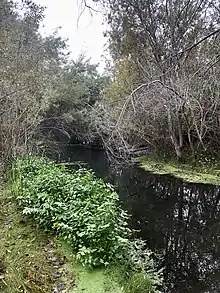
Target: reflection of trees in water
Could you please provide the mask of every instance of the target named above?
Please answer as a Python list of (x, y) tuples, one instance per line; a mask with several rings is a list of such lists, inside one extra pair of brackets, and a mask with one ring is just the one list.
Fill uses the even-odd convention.
[(126, 208), (132, 212), (134, 220), (133, 224), (135, 228), (141, 229), (140, 233), (142, 237), (147, 239), (150, 247), (158, 250), (163, 249), (165, 252), (166, 278), (170, 286), (173, 282), (173, 288), (172, 292), (219, 292), (220, 280), (220, 247), (219, 243), (220, 237), (220, 188), (209, 185), (183, 183), (182, 181), (168, 176), (157, 176), (148, 174), (140, 169), (133, 169), (125, 171), (120, 179), (119, 187), (121, 196), (125, 203)]

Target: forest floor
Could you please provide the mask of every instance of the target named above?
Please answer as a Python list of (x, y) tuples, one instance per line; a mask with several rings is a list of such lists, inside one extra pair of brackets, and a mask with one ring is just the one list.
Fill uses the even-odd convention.
[(74, 259), (69, 248), (53, 236), (47, 234), (21, 214), (14, 200), (6, 189), (2, 188), (0, 192), (0, 293), (52, 293), (50, 292), (58, 293), (122, 293), (121, 286), (116, 282), (116, 278), (114, 270), (101, 269), (99, 270), (89, 270), (74, 262)]
[(184, 162), (180, 162), (174, 159), (157, 157), (158, 156), (145, 156), (141, 157), (139, 161), (142, 167), (147, 171), (151, 172), (155, 174), (169, 174), (175, 177), (180, 178), (187, 182), (209, 184), (220, 185), (220, 162), (216, 160), (204, 159), (199, 160), (195, 161), (189, 159)]

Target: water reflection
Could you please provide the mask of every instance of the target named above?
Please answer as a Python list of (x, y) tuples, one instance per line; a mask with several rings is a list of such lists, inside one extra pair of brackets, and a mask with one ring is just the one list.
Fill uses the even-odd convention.
[(62, 161), (66, 161), (75, 162), (73, 161), (81, 162), (85, 162), (89, 164), (90, 168), (91, 168), (95, 171), (97, 176), (104, 178), (108, 178), (109, 174), (109, 162), (106, 154), (104, 151), (100, 150), (91, 149), (89, 148), (76, 145), (71, 145), (63, 149), (63, 152), (60, 159)]
[(185, 183), (178, 179), (168, 176), (161, 176), (148, 173), (137, 167), (130, 167), (126, 169), (119, 169), (118, 172), (110, 172), (107, 159), (104, 152), (96, 151), (75, 147), (68, 150), (64, 157), (68, 157), (71, 161), (78, 160), (88, 162), (92, 168), (96, 171), (98, 176), (104, 177), (113, 182), (117, 187), (123, 205), (132, 215), (132, 221), (131, 225), (136, 229), (140, 230), (139, 234), (142, 238), (146, 239), (150, 248), (155, 251), (162, 251), (164, 255), (165, 276), (168, 289), (164, 292), (181, 293), (191, 292), (194, 293), (220, 293), (220, 192), (220, 188), (212, 185), (194, 184)]
[(188, 184), (170, 176), (165, 176), (153, 175), (145, 172), (139, 168), (130, 168), (122, 172), (120, 177), (116, 178), (120, 194), (124, 207), (132, 213), (133, 217), (133, 225), (136, 229), (140, 229), (140, 235), (147, 240), (150, 248), (154, 250), (164, 251), (164, 263), (166, 267), (165, 274), (169, 289), (167, 292), (220, 292), (220, 248), (219, 244), (220, 234), (220, 190), (217, 186), (198, 184)]

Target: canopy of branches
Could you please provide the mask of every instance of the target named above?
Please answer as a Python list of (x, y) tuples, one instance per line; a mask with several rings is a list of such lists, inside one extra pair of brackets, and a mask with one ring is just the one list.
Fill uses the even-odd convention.
[[(220, 144), (219, 120), (220, 114), (220, 95), (219, 79), (220, 69), (219, 65), (220, 59), (220, 1), (198, 0), (156, 0), (99, 0), (109, 25), (108, 35), (110, 43), (110, 49), (115, 65), (115, 77), (107, 92), (107, 98), (102, 105), (106, 123), (103, 127), (105, 132), (110, 131), (106, 143), (109, 148), (115, 148), (125, 151), (143, 146), (158, 151), (164, 150), (175, 153), (179, 159), (185, 150), (194, 154), (198, 151), (208, 151), (219, 150)], [(129, 82), (128, 92), (121, 86)], [(109, 89), (112, 94), (109, 100)], [(114, 99), (114, 107), (111, 106)]]
[(42, 37), (39, 32), (39, 26), (44, 16), (44, 9), (31, 1), (25, 0), (19, 5), (13, 1), (2, 0), (0, 4), (0, 97), (1, 101), (0, 118), (0, 154), (3, 162), (15, 155), (28, 152), (37, 146), (36, 140), (45, 141), (45, 138), (60, 141), (75, 136), (92, 141), (98, 138), (111, 153), (117, 152), (124, 155), (135, 149), (144, 148), (154, 151), (164, 151), (172, 153), (181, 158), (185, 152), (190, 152), (194, 155), (198, 152), (220, 151), (220, 66), (220, 4), (218, 0), (163, 0), (103, 0), (83, 2), (89, 10), (95, 5), (101, 7), (109, 26), (106, 34), (113, 63), (113, 67), (108, 78), (98, 73), (96, 65), (91, 65), (89, 61), (82, 57), (73, 62), (69, 60), (66, 42), (56, 33), (48, 37)]

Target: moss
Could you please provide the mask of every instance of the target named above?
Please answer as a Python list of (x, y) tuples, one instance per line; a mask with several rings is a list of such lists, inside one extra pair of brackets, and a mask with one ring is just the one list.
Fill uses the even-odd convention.
[(74, 264), (72, 269), (76, 272), (77, 284), (75, 293), (80, 293), (84, 292), (89, 293), (120, 293), (124, 292), (122, 291), (120, 286), (117, 282), (111, 275), (111, 273), (107, 274), (107, 270), (105, 269), (95, 269), (91, 270), (87, 269), (81, 265)]
[(72, 256), (71, 251), (69, 247), (66, 243), (59, 241), (59, 244), (61, 253), (67, 255), (68, 259), (72, 259), (72, 262), (68, 264), (68, 270), (74, 272), (76, 276), (76, 288), (70, 293), (152, 293), (156, 292), (153, 288), (153, 284), (151, 278), (144, 273), (140, 272), (130, 272), (128, 275), (128, 270), (124, 265), (119, 265), (111, 266), (107, 268), (97, 269), (89, 269), (74, 261), (74, 257)]
[(215, 163), (214, 165), (208, 162), (204, 161), (200, 161), (196, 163), (192, 161), (192, 163), (189, 162), (183, 163), (173, 160), (162, 159), (158, 157), (154, 156), (150, 156), (146, 157), (142, 157), (139, 161), (144, 169), (155, 174), (169, 174), (182, 179), (187, 182), (200, 183), (220, 185), (220, 169), (219, 165)]
[(118, 274), (120, 270), (116, 267), (111, 268), (93, 269), (89, 269), (74, 261), (74, 256), (71, 254), (71, 250), (68, 245), (64, 243), (59, 241), (60, 251), (68, 257), (68, 259), (73, 259), (68, 265), (68, 270), (74, 272), (76, 279), (76, 286), (71, 293), (120, 293), (124, 292), (118, 281), (119, 278)]

